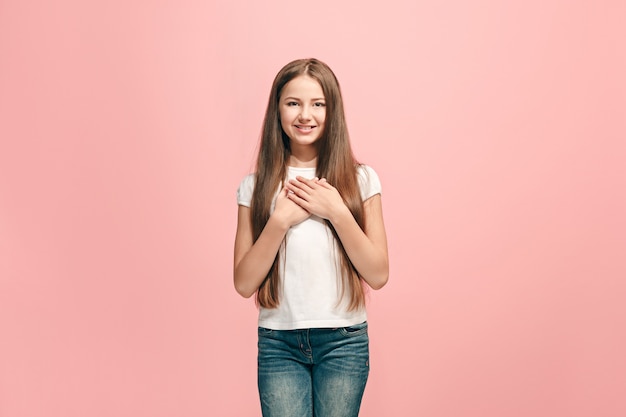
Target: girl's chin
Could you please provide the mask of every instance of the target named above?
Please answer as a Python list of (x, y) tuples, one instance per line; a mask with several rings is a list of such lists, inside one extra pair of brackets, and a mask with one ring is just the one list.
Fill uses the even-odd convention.
[(290, 140), (292, 147), (294, 146), (298, 146), (303, 147), (312, 146), (316, 144), (317, 140), (317, 139), (312, 140), (294, 139), (296, 140), (292, 139)]

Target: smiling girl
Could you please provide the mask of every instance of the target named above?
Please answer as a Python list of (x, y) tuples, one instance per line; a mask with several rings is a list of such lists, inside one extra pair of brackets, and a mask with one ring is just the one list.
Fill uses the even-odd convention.
[(373, 168), (356, 162), (350, 146), (339, 83), (330, 68), (315, 58), (292, 61), (281, 69), (274, 80), (264, 120), (256, 172), (244, 178), (238, 189), (238, 221), (234, 253), (234, 284), (238, 293), (245, 297), (255, 295), (259, 306), (258, 337), (258, 386), (263, 417), (357, 417), (369, 372), (369, 355), (365, 300), (365, 286), (378, 289), (386, 284), (388, 277), (388, 259), (386, 235), (383, 221), (380, 182)]

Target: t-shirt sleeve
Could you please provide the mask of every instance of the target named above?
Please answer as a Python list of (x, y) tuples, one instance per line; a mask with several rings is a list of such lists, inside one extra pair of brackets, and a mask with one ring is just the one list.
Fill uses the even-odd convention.
[(382, 188), (380, 180), (377, 174), (374, 169), (366, 165), (361, 165), (358, 169), (357, 173), (362, 200), (365, 201), (375, 195), (382, 193)]
[(254, 174), (249, 174), (242, 180), (237, 191), (237, 201), (238, 205), (247, 206), (245, 207), (250, 207), (254, 188), (255, 178)]

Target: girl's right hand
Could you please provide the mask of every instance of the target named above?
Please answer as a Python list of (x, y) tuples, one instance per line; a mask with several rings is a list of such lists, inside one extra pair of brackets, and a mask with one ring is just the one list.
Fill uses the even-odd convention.
[(289, 227), (297, 225), (311, 216), (311, 214), (300, 206), (288, 198), (287, 196), (290, 191), (284, 187), (279, 193), (276, 200), (274, 212), (273, 211), (272, 216), (276, 216)]

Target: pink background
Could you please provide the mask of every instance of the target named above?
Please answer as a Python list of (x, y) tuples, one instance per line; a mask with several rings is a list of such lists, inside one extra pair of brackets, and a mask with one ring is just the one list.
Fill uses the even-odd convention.
[(239, 297), (232, 287), (232, 252), (236, 215), (235, 189), (251, 168), (272, 77), (285, 62), (314, 55), (330, 64), (342, 82), (353, 145), (359, 159), (373, 166), (382, 177), (391, 262), (390, 284), (369, 298), (372, 368), (361, 417), (626, 416), (626, 167), (626, 4), (622, 1), (414, 1), (238, 1), (34, 1), (0, 0), (0, 417), (260, 416), (256, 388), (256, 312), (253, 302)]

